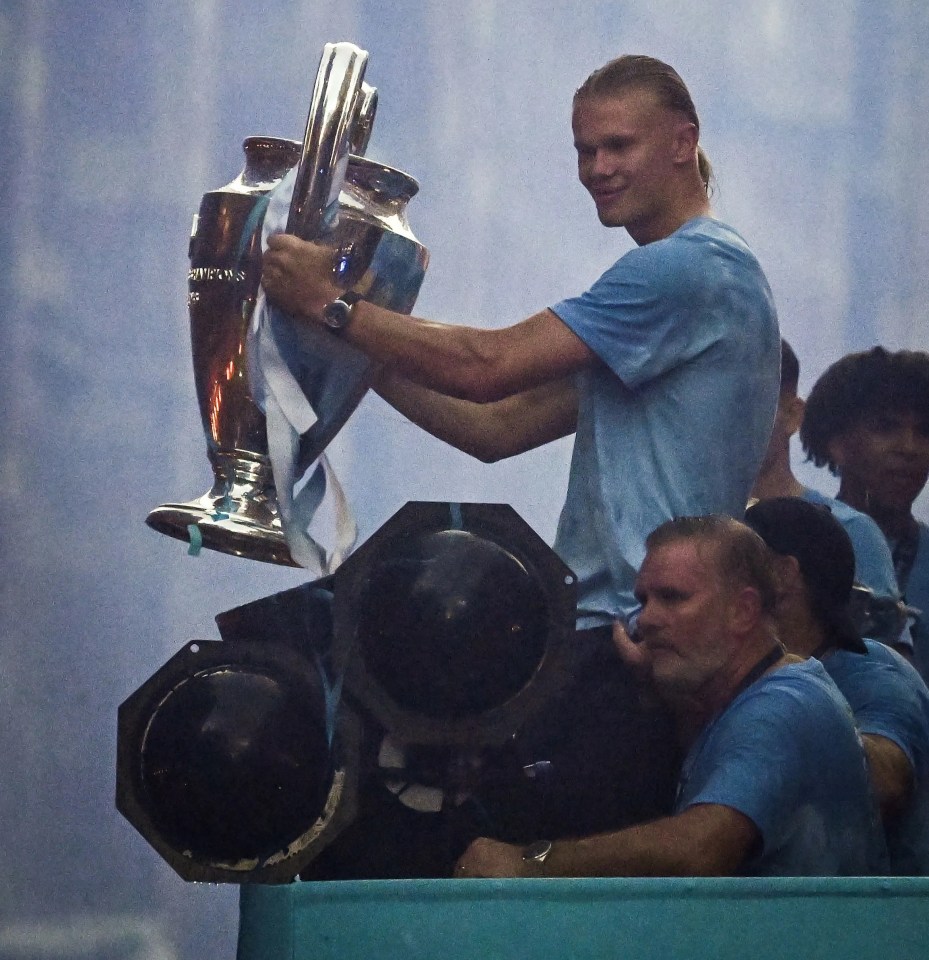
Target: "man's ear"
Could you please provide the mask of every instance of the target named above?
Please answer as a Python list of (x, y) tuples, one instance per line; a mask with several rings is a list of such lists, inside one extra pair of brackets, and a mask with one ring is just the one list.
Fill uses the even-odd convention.
[(684, 164), (692, 162), (696, 155), (699, 133), (695, 124), (687, 122), (680, 122), (675, 129), (673, 145), (672, 159), (675, 164)]
[(803, 583), (799, 562), (796, 557), (789, 555), (774, 555), (773, 560), (773, 567), (779, 593), (786, 593), (796, 589), (797, 585)]
[(729, 626), (735, 634), (743, 634), (751, 632), (762, 621), (762, 607), (760, 595), (757, 589), (750, 587), (743, 587), (733, 592), (729, 606)]
[(805, 401), (801, 398), (797, 396), (793, 396), (790, 400), (786, 402), (784, 409), (784, 424), (786, 433), (789, 438), (799, 430), (802, 423), (805, 410)]

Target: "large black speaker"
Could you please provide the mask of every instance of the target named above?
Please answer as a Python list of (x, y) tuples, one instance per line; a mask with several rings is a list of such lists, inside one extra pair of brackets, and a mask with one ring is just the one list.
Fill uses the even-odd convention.
[(355, 814), (357, 767), (357, 720), (348, 708), (335, 709), (333, 693), (319, 665), (278, 643), (190, 641), (119, 707), (117, 753), (117, 808), (185, 880), (223, 882), (287, 882), (299, 873)]
[(575, 630), (576, 582), (571, 571), (509, 505), (408, 502), (334, 574), (334, 631), (336, 647), (349, 650), (345, 685), (394, 737), (408, 743), (484, 745), (503, 742), (564, 683)]
[[(329, 578), (248, 603), (216, 616), (223, 641), (190, 641), (119, 707), (116, 807), (185, 880), (223, 882), (288, 882), (305, 869), (350, 826), (362, 876), (393, 815), (417, 820), (409, 830), (415, 845), (423, 836), (453, 849), (441, 819), (422, 829), (416, 814), (399, 809), (409, 798), (394, 782), (413, 778), (420, 793), (465, 795), (484, 775), (482, 751), (507, 743), (525, 722), (544, 707), (569, 682), (573, 662), (576, 585), (573, 574), (509, 505), (409, 502)], [(378, 866), (381, 876), (402, 870), (403, 865), (391, 862)], [(427, 869), (440, 872), (447, 856), (441, 855)], [(414, 856), (407, 867), (412, 874), (425, 860)]]

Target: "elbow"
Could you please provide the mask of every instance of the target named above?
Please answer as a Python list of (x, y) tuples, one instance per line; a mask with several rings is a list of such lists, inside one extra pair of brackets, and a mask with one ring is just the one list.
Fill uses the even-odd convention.
[(472, 439), (471, 443), (454, 444), (458, 449), (485, 464), (494, 464), (513, 455), (513, 451), (508, 449), (494, 437), (485, 437), (478, 439)]
[(485, 367), (479, 367), (470, 372), (462, 371), (459, 375), (455, 393), (459, 398), (478, 404), (489, 404), (505, 399), (517, 391), (492, 370)]
[(486, 343), (472, 344), (465, 356), (460, 357), (454, 371), (452, 392), (461, 399), (480, 404), (490, 404), (507, 398), (523, 389), (505, 349), (492, 338)]
[(481, 462), (485, 464), (493, 464), (507, 458), (507, 454), (501, 450), (495, 449), (484, 449), (474, 452), (473, 456)]
[(906, 753), (893, 741), (876, 734), (862, 733), (862, 739), (866, 753), (872, 786), (880, 807), (882, 818), (885, 822), (892, 822), (906, 809), (910, 801), (914, 784), (914, 772)]

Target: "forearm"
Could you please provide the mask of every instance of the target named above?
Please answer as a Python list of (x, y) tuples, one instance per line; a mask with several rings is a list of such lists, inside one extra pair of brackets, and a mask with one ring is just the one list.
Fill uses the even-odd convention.
[[(481, 329), (455, 324), (440, 324), (399, 314), (363, 300), (355, 303), (350, 321), (341, 333), (347, 340), (406, 379), (443, 394), (482, 403), (493, 402), (563, 378), (597, 361), (595, 356), (583, 341), (549, 309), (503, 329)], [(332, 250), (285, 234), (270, 236), (263, 260), (262, 284), (271, 302), (306, 323), (322, 324), (326, 306), (342, 292), (333, 281)]]
[(355, 305), (352, 319), (345, 334), (347, 340), (407, 380), (448, 396), (478, 402), (490, 402), (522, 389), (521, 385), (508, 382), (504, 371), (498, 369), (499, 350), (494, 347), (499, 331), (476, 329), (468, 326), (441, 324), (392, 312), (363, 301)]
[(443, 395), (414, 383), (384, 369), (373, 384), (375, 391), (408, 419), (434, 436), (484, 462), (494, 462), (529, 450), (571, 433), (575, 430), (577, 401), (572, 378), (494, 403), (480, 404)]
[(732, 808), (717, 804), (694, 805), (678, 814), (648, 823), (586, 838), (556, 841), (543, 862), (523, 860), (522, 847), (485, 838), (475, 840), (458, 861), (454, 875), (462, 877), (586, 877), (631, 876), (719, 876), (736, 874), (759, 840), (759, 832), (751, 820)]
[(518, 324), (501, 329), (482, 329), (456, 324), (444, 324), (398, 314), (361, 300), (355, 307), (345, 334), (347, 340), (406, 379), (442, 394), (478, 403), (492, 403), (560, 378), (576, 370), (587, 358), (586, 348), (578, 343), (574, 355), (567, 349), (562, 352), (563, 364), (553, 360), (552, 351), (545, 348), (552, 335), (545, 330), (553, 318), (538, 314)]
[[(699, 812), (700, 808), (692, 808), (682, 814), (626, 828), (618, 832), (574, 840), (556, 842), (544, 864), (544, 875), (569, 877), (594, 876), (722, 876), (735, 874), (752, 845), (748, 840), (735, 839), (729, 830), (706, 830), (706, 818)], [(746, 838), (753, 836), (756, 829), (745, 817), (742, 827)], [(729, 812), (735, 817), (741, 817), (734, 811)]]

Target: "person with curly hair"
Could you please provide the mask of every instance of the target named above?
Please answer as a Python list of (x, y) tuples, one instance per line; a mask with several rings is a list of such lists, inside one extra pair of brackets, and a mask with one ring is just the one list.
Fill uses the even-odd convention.
[(924, 678), (929, 676), (929, 525), (916, 519), (912, 505), (929, 479), (929, 352), (903, 350), (893, 352), (879, 346), (867, 351), (849, 354), (828, 368), (814, 386), (808, 398), (800, 438), (809, 459), (818, 466), (825, 466), (840, 479), (839, 499), (874, 518), (891, 547), (898, 584), (907, 602), (919, 611), (912, 628), (916, 664)]

